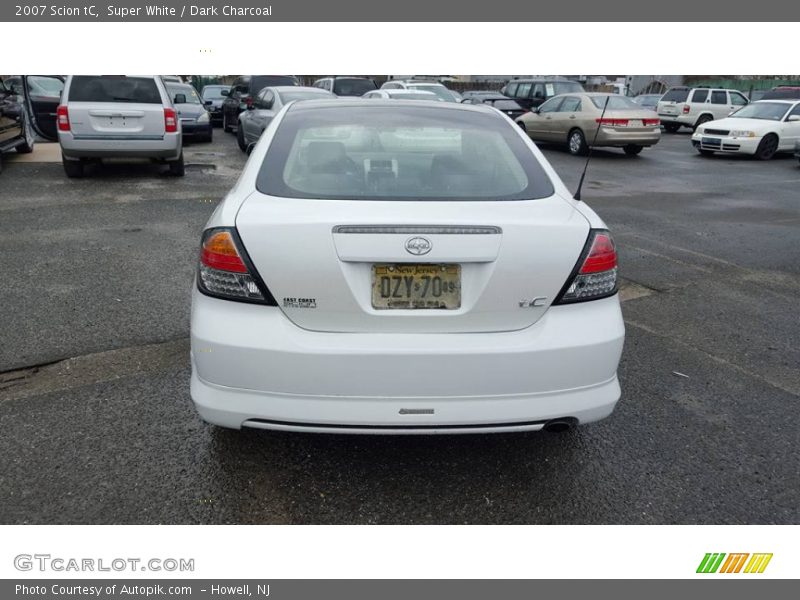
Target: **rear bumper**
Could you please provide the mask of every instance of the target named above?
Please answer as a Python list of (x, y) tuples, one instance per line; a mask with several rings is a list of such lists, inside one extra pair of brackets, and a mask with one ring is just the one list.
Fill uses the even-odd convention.
[(692, 137), (692, 145), (696, 148), (702, 150), (734, 154), (745, 154), (754, 155), (763, 137), (757, 137), (743, 138), (727, 136), (720, 136), (694, 133)]
[(173, 160), (179, 158), (182, 148), (182, 133), (166, 134), (160, 139), (119, 139), (107, 138), (87, 139), (74, 136), (71, 132), (59, 132), (59, 141), (63, 156), (69, 159), (92, 158), (154, 158), (168, 160)]
[(651, 146), (656, 144), (660, 141), (661, 135), (660, 127), (655, 127), (650, 130), (644, 131), (631, 131), (617, 130), (605, 127), (601, 127), (598, 133), (597, 140), (595, 146), (624, 146), (628, 145)]
[(212, 129), (213, 131), (210, 118), (209, 121), (205, 123), (182, 123), (182, 131), (184, 138), (191, 139), (199, 137), (207, 137), (212, 134)]
[(191, 396), (200, 415), (208, 422), (235, 429), (244, 426), (305, 431), (367, 433), (444, 433), (534, 430), (553, 418), (573, 417), (583, 424), (610, 415), (621, 393), (616, 373), (624, 338), (624, 327), (617, 297), (566, 306), (551, 307), (538, 323), (522, 331), (473, 334), (352, 334), (311, 332), (294, 326), (278, 308), (231, 302), (207, 297), (194, 290), (191, 332), (192, 358)]
[(658, 116), (661, 121), (661, 124), (672, 124), (685, 126), (689, 127), (693, 126), (695, 121), (695, 117), (688, 115), (674, 115), (664, 114), (658, 113)]

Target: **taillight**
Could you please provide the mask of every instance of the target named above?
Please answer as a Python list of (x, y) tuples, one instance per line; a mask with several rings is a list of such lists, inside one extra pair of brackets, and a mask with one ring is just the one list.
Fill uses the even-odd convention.
[(607, 297), (617, 292), (617, 255), (614, 242), (608, 231), (602, 230), (591, 230), (583, 251), (567, 283), (561, 291), (554, 304), (561, 304), (591, 300)]
[(252, 107), (253, 103), (253, 97), (248, 95), (243, 98), (245, 104), (248, 109)]
[(602, 125), (617, 127), (624, 127), (628, 126), (628, 119), (599, 118), (595, 121)]
[(682, 111), (684, 114), (688, 114), (690, 111), (690, 106), (687, 104), (686, 103), (683, 107)]
[(172, 108), (166, 107), (164, 110), (164, 117), (165, 133), (174, 133), (178, 131), (178, 123), (176, 111)]
[(643, 125), (646, 126), (660, 126), (660, 119), (656, 118), (654, 119), (643, 119)]
[(57, 106), (57, 123), (59, 131), (70, 131), (71, 127), (69, 117), (68, 107), (64, 105)]
[(197, 281), (200, 291), (211, 296), (233, 300), (266, 304), (276, 306), (277, 304), (269, 291), (260, 279), (246, 254), (235, 230), (231, 228), (212, 228), (203, 233)]

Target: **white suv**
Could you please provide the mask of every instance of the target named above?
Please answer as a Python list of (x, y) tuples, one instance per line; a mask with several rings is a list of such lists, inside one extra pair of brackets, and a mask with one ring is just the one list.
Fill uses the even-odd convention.
[(64, 169), (68, 177), (79, 177), (83, 175), (85, 161), (106, 158), (147, 158), (167, 163), (172, 174), (180, 176), (184, 174), (181, 125), (162, 78), (158, 76), (75, 75), (68, 76), (57, 112), (57, 127)]
[(680, 87), (673, 87), (662, 97), (657, 106), (657, 112), (666, 131), (675, 133), (682, 125), (694, 129), (706, 122), (725, 118), (732, 112), (749, 103), (745, 96), (736, 90), (700, 87), (696, 88)]

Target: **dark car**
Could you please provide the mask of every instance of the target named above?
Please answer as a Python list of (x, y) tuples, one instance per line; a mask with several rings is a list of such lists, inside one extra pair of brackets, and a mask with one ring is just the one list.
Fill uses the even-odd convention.
[(336, 99), (335, 95), (325, 90), (313, 87), (283, 86), (268, 87), (260, 91), (249, 109), (240, 115), (237, 130), (237, 141), (241, 151), (247, 151), (250, 144), (257, 142), (264, 130), (283, 107), (290, 102), (308, 100)]
[(235, 131), (238, 121), (239, 114), (250, 106), (258, 92), (266, 87), (275, 86), (299, 86), (299, 81), (295, 76), (275, 75), (246, 75), (237, 77), (230, 88), (226, 97), (222, 104), (223, 131), (228, 132)]
[(766, 92), (762, 95), (761, 100), (793, 100), (800, 99), (800, 86), (792, 86), (784, 85), (782, 86), (777, 86)]
[(203, 86), (200, 95), (209, 113), (211, 119), (212, 125), (221, 125), (223, 120), (223, 116), (222, 106), (230, 86), (217, 84)]
[(0, 81), (0, 153), (15, 150), (20, 153), (30, 153), (33, 149), (37, 134), (44, 139), (55, 140), (57, 136), (55, 121), (55, 116), (60, 97), (60, 91), (63, 87), (63, 79), (57, 76), (12, 76)]
[(521, 116), (529, 111), (518, 102), (502, 95), (502, 94), (487, 95), (473, 96), (461, 102), (463, 103), (478, 104), (484, 104), (492, 106), (509, 116), (513, 120)]
[(354, 97), (360, 97), (369, 92), (377, 89), (376, 83), (371, 79), (362, 77), (344, 76), (338, 76), (334, 77), (327, 77), (316, 80), (312, 86), (332, 93), (337, 96)]
[(499, 92), (515, 100), (524, 108), (529, 110), (540, 105), (554, 96), (567, 93), (585, 93), (580, 83), (574, 81), (563, 79), (534, 78), (530, 79), (519, 79), (508, 82)]
[(166, 87), (177, 113), (184, 141), (193, 141), (212, 142), (213, 130), (209, 113), (194, 87), (188, 84), (165, 82)]

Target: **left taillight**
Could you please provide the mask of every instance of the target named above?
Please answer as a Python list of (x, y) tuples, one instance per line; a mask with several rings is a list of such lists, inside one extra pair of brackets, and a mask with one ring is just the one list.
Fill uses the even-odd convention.
[(57, 107), (57, 114), (56, 112), (58, 131), (70, 131), (71, 127), (70, 124), (68, 108), (66, 105), (61, 105)]
[(274, 298), (261, 280), (248, 257), (234, 228), (213, 228), (205, 231), (202, 240), (197, 279), (198, 289), (205, 294), (219, 298), (277, 306)]
[(176, 112), (173, 108), (166, 107), (164, 110), (164, 117), (165, 133), (174, 133), (178, 131), (178, 121)]
[(567, 283), (561, 291), (554, 304), (564, 304), (598, 299), (610, 296), (617, 292), (617, 255), (615, 245), (610, 233), (606, 230), (595, 229), (591, 231), (580, 257)]

